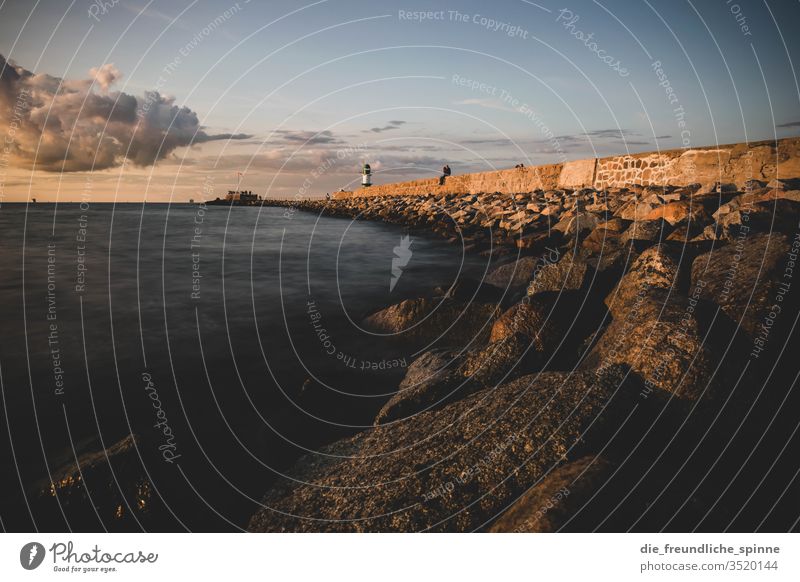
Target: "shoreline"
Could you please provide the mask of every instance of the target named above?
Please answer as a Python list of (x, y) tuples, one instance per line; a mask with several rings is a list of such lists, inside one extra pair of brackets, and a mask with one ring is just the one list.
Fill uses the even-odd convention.
[[(792, 368), (777, 352), (789, 335), (792, 316), (777, 320), (774, 302), (786, 313), (797, 313), (800, 295), (790, 293), (782, 279), (800, 251), (800, 192), (797, 180), (747, 181), (741, 189), (731, 185), (559, 189), (518, 194), (457, 194), (357, 197), (336, 200), (264, 201), (266, 205), (356, 219), (383, 221), (469, 242), (465, 250), (520, 255), (479, 281), (461, 281), (442, 295), (437, 305), (422, 297), (394, 304), (365, 318), (363, 324), (369, 331), (401, 335), (413, 330), (407, 341), (442, 340), (409, 364), (403, 381), (375, 418), (374, 427), (300, 458), (288, 475), (270, 488), (248, 526), (249, 531), (558, 531), (567, 524), (579, 532), (597, 527), (581, 510), (598, 499), (598, 508), (619, 506), (634, 489), (638, 500), (605, 525), (611, 531), (625, 531), (650, 511), (643, 527), (656, 530), (668, 523), (691, 523), (693, 512), (717, 510), (709, 525), (723, 529), (731, 515), (713, 491), (688, 507), (680, 491), (662, 496), (662, 489), (686, 460), (679, 452), (692, 446), (708, 464), (727, 451), (727, 441), (740, 431), (736, 414), (720, 417), (722, 410), (755, 410), (754, 418), (770, 418), (788, 386), (773, 387), (774, 394), (759, 401), (753, 393), (776, 365)], [(425, 450), (397, 452), (395, 443), (425, 438)], [(732, 292), (724, 274), (736, 269), (738, 288), (753, 291)], [(386, 481), (395, 485), (375, 491), (363, 484)], [(713, 438), (696, 441), (710, 423), (715, 428)], [(542, 505), (556, 498), (558, 510), (542, 511)], [(760, 331), (766, 320), (770, 327), (769, 346)], [(402, 514), (384, 516), (392, 507), (406, 507)], [(746, 462), (728, 451), (733, 466)], [(658, 467), (642, 476), (636, 467)], [(428, 467), (428, 459), (449, 459)], [(331, 455), (338, 461), (320, 463)], [(419, 468), (409, 477), (408, 466)]]
[[(769, 184), (752, 179), (743, 190), (725, 186), (591, 188), (544, 190), (521, 194), (386, 196), (325, 200), (266, 200), (261, 205), (342, 218), (372, 220), (412, 229), (456, 243), (463, 240), (465, 251), (490, 257), (492, 268), (481, 279), (460, 278), (449, 288), (416, 289), (415, 295), (365, 314), (357, 324), (368, 333), (389, 336), (401, 353), (420, 353), (386, 376), (341, 384), (387, 395), (376, 413), (360, 410), (362, 428), (294, 459), (277, 482), (259, 480), (265, 508), (250, 514), (246, 527), (253, 531), (555, 531), (567, 523), (589, 531), (597, 525), (581, 519), (580, 508), (598, 495), (600, 507), (617, 506), (622, 500), (604, 493), (604, 482), (615, 480), (614, 492), (634, 491), (645, 506), (630, 509), (637, 519), (651, 503), (671, 516), (684, 500), (679, 494), (653, 498), (686, 459), (677, 453), (655, 458), (677, 435), (680, 451), (698, 445), (696, 434), (714, 425), (714, 437), (700, 452), (712, 462), (739, 428), (728, 408), (748, 410), (757, 403), (758, 418), (769, 418), (783, 397), (781, 384), (759, 400), (753, 393), (777, 359), (799, 298), (782, 279), (792, 255), (800, 250), (800, 192), (794, 179)], [(310, 380), (299, 389), (310, 409), (325, 409), (322, 387)], [(108, 457), (128, 459), (140, 437), (136, 434), (108, 447)], [(102, 449), (81, 460), (81, 471), (107, 474)], [(717, 500), (699, 496), (685, 512), (709, 510)], [(630, 528), (623, 514), (608, 524), (613, 532)], [(658, 469), (644, 479), (635, 469), (658, 462)], [(66, 478), (53, 486), (67, 494), (76, 483)], [(155, 505), (150, 515), (156, 524), (165, 508)], [(648, 529), (664, 526), (654, 516), (645, 522)], [(398, 447), (422, 439), (427, 447)], [(126, 479), (150, 481), (133, 471)], [(376, 488), (363, 486), (386, 481), (392, 486)], [(627, 455), (638, 455), (636, 463), (625, 465)], [(724, 527), (726, 512), (712, 522)], [(644, 439), (644, 450), (629, 449)], [(752, 287), (753, 297), (736, 291)], [(736, 284), (726, 275), (735, 268)], [(732, 464), (744, 462), (733, 453)], [(769, 336), (761, 331), (769, 321)]]

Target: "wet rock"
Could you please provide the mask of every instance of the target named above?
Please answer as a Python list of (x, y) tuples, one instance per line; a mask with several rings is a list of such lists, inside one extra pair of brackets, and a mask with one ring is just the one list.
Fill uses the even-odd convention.
[(418, 343), (428, 343), (440, 340), (443, 345), (454, 345), (465, 346), (471, 343), (480, 344), (487, 340), (498, 308), (494, 304), (468, 303), (447, 299), (420, 298), (406, 300), (370, 315), (363, 322), (364, 327), (372, 332), (396, 335), (398, 339)]
[(433, 412), (421, 413), (401, 423), (375, 427), (299, 460), (286, 479), (281, 480), (263, 497), (263, 507), (249, 520), (250, 531), (470, 531), (483, 526), (516, 498), (546, 475), (553, 465), (586, 455), (589, 442), (604, 442), (628, 417), (640, 414), (640, 385), (621, 368), (609, 368), (600, 373), (547, 373), (525, 376), (496, 388), (487, 389)]
[(160, 517), (162, 508), (148, 478), (136, 449), (142, 443), (138, 436), (130, 435), (104, 449), (100, 448), (80, 455), (76, 462), (70, 462), (52, 471), (50, 480), (40, 483), (36, 492), (39, 504), (46, 507), (52, 505), (47, 514), (60, 515), (59, 504), (73, 529), (94, 531), (104, 528), (114, 531), (138, 530), (141, 522), (147, 524)]

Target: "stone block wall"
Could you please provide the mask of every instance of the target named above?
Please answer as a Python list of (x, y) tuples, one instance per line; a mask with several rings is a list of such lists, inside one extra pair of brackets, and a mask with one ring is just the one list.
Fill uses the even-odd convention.
[(708, 186), (716, 182), (733, 183), (741, 187), (748, 179), (771, 180), (775, 178), (800, 178), (800, 138), (787, 138), (782, 140), (732, 144), (699, 148), (671, 150), (579, 160), (562, 163), (452, 176), (440, 187), (436, 178), (373, 186), (351, 192), (335, 193), (334, 198), (358, 196), (449, 194), (474, 194), (500, 192), (513, 194), (542, 189), (594, 187), (598, 189), (619, 187), (632, 184), (651, 185), (683, 185), (698, 183)]

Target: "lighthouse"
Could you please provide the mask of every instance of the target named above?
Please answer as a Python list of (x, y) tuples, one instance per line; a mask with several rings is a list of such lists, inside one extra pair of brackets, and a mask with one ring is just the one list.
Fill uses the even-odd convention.
[(363, 167), (362, 172), (362, 187), (371, 187), (371, 170), (370, 166), (367, 162)]

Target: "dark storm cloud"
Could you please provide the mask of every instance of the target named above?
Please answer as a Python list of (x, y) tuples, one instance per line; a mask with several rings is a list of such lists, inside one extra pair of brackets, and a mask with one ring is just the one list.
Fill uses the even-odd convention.
[(237, 140), (251, 137), (244, 134), (208, 134), (200, 124), (197, 114), (187, 107), (175, 105), (173, 98), (163, 96), (157, 91), (146, 92), (142, 98), (119, 92), (110, 91), (110, 86), (122, 76), (112, 63), (90, 70), (90, 78), (77, 80), (63, 79), (46, 74), (36, 74), (10, 62), (0, 55), (0, 125), (13, 131), (13, 139), (8, 143), (10, 163), (19, 167), (35, 167), (40, 170), (68, 172), (105, 169), (121, 165), (126, 158), (136, 165), (148, 166), (170, 155), (176, 148), (217, 140)]

